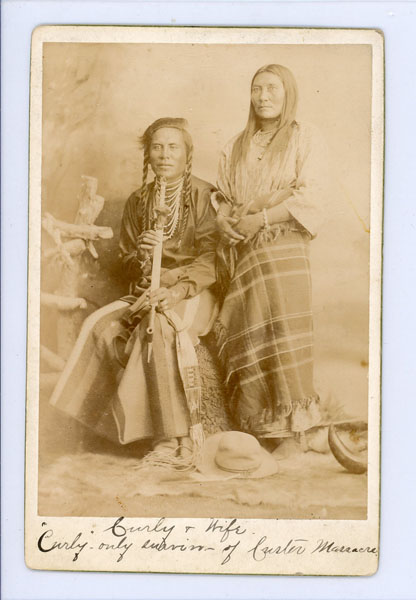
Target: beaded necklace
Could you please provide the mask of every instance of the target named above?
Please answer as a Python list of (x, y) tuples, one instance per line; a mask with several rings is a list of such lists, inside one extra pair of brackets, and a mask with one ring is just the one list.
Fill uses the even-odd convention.
[[(165, 204), (168, 210), (169, 210), (164, 227), (164, 233), (163, 238), (165, 241), (172, 238), (176, 231), (178, 226), (181, 206), (181, 198), (183, 187), (184, 177), (182, 177), (177, 180), (168, 184), (166, 187), (165, 196)], [(158, 179), (156, 182), (155, 199), (157, 205), (160, 193), (160, 183)]]
[(254, 134), (252, 139), (255, 145), (263, 149), (257, 157), (257, 160), (261, 161), (268, 147), (271, 143), (276, 133), (276, 128), (271, 130), (265, 131), (259, 130)]

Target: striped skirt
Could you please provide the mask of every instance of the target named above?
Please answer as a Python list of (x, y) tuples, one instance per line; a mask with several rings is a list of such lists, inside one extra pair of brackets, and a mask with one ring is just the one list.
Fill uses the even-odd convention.
[(309, 235), (305, 232), (289, 229), (271, 232), (269, 239), (254, 243), (239, 244), (234, 251), (235, 264), (215, 328), (219, 355), (226, 371), (226, 382), (230, 391), (232, 414), (238, 419), (241, 429), (260, 437), (284, 437), (307, 430), (320, 422), (319, 400), (313, 386), (313, 327), (311, 307), (311, 285), (309, 255)]
[(206, 290), (194, 298), (180, 302), (174, 309), (165, 313), (156, 313), (151, 357), (148, 361), (148, 345), (146, 335), (149, 314), (144, 314), (141, 319), (135, 314), (136, 325), (133, 331), (126, 327), (125, 318), (130, 312), (130, 302), (119, 300), (96, 311), (85, 320), (79, 336), (50, 400), (51, 404), (67, 415), (73, 417), (99, 435), (122, 444), (144, 439), (158, 440), (167, 438), (188, 436), (191, 423), (191, 418), (188, 399), (199, 385), (197, 361), (193, 345), (210, 330), (217, 314), (215, 298), (210, 291)]

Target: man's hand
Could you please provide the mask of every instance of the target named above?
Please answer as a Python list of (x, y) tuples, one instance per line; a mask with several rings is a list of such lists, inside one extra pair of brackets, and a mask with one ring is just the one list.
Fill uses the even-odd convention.
[(147, 230), (138, 236), (136, 242), (138, 249), (142, 251), (147, 251), (152, 250), (152, 248), (162, 241), (163, 234), (162, 230), (154, 231), (156, 230)]
[(165, 311), (171, 309), (182, 300), (184, 299), (185, 295), (184, 291), (180, 289), (176, 289), (176, 285), (171, 288), (162, 287), (154, 291), (149, 293), (148, 300), (149, 304), (157, 304), (160, 311)]

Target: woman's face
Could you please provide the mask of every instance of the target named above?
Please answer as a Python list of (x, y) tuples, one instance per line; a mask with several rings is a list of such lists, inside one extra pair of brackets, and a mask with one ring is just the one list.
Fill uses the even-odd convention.
[(175, 128), (166, 128), (159, 129), (153, 134), (149, 150), (149, 156), (151, 167), (157, 177), (164, 177), (168, 181), (173, 181), (183, 175), (186, 165), (187, 154), (186, 147), (183, 135), (181, 131)]
[(258, 118), (263, 119), (275, 119), (279, 117), (282, 111), (285, 97), (285, 92), (283, 84), (280, 78), (272, 72), (263, 72), (256, 76), (253, 82), (251, 90), (251, 99), (253, 107)]

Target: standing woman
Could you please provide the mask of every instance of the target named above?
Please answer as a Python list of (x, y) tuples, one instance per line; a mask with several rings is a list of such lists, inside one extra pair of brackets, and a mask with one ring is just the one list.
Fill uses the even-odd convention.
[(225, 366), (227, 383), (230, 389), (231, 409), (242, 430), (261, 438), (283, 438), (297, 434), (304, 443), (304, 432), (320, 423), (319, 399), (313, 384), (313, 329), (311, 305), (311, 279), (309, 257), (309, 242), (316, 234), (324, 209), (328, 179), (326, 149), (318, 130), (296, 120), (298, 93), (294, 76), (285, 66), (270, 64), (259, 69), (252, 79), (250, 110), (246, 128), (226, 145), (220, 159), (217, 225), (222, 235), (222, 242), (217, 251), (218, 280), (222, 295), (222, 306), (216, 326), (219, 356)]

